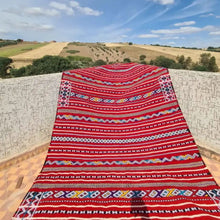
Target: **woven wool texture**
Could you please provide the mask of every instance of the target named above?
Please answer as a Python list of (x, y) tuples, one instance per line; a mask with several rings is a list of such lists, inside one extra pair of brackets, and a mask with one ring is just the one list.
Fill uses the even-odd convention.
[(220, 189), (204, 164), (178, 104), (168, 70), (164, 68), (133, 63), (128, 64), (116, 64), (69, 71), (64, 72), (61, 81), (57, 111), (51, 142), (43, 168), (12, 219), (54, 219), (58, 220), (67, 219), (83, 220), (88, 219), (98, 220), (105, 219), (152, 219), (156, 220), (167, 219), (198, 219), (203, 220), (220, 219)]

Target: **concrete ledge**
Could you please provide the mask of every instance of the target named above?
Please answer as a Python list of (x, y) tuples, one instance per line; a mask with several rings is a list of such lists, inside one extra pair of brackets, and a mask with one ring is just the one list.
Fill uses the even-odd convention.
[[(55, 73), (43, 75), (0, 80), (0, 101), (1, 105), (0, 112), (0, 161), (7, 161), (17, 155), (30, 151), (30, 147), (37, 146), (50, 142), (57, 107), (58, 93), (62, 73)], [(169, 70), (170, 72), (173, 84), (178, 100), (180, 106), (192, 134), (197, 144), (210, 151), (220, 154), (220, 83), (220, 73), (201, 72), (184, 70)]]
[(200, 146), (197, 146), (200, 152), (200, 154), (206, 156), (206, 157), (217, 161), (220, 162), (220, 154), (219, 154), (215, 152)]
[(49, 144), (50, 143), (46, 143), (42, 145), (37, 147), (30, 151), (23, 153), (12, 158), (8, 160), (6, 160), (0, 163), (0, 171), (4, 169), (6, 169), (22, 161), (26, 160), (43, 152), (48, 150)]

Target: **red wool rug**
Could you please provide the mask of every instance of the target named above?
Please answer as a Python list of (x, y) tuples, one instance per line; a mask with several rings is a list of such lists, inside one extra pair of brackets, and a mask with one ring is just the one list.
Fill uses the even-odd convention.
[(220, 189), (204, 164), (178, 104), (168, 70), (163, 68), (132, 63), (130, 64), (118, 64), (68, 71), (63, 73), (60, 89), (57, 111), (51, 142), (46, 160), (41, 172), (34, 182), (12, 219), (54, 219), (58, 220), (67, 219), (79, 220), (90, 219), (94, 220), (111, 219), (150, 219), (157, 220), (194, 219), (199, 220), (220, 219)]

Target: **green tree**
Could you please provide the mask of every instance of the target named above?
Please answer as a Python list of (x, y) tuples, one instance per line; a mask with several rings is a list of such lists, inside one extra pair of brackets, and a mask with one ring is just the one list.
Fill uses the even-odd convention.
[(94, 66), (99, 66), (108, 64), (103, 60), (99, 59), (98, 61), (97, 59), (94, 63)]
[(23, 41), (23, 39), (18, 39), (16, 40), (18, 43), (22, 43)]
[(162, 56), (158, 56), (153, 62), (154, 65), (167, 68), (172, 68), (172, 65), (175, 65), (176, 62), (173, 60), (169, 58)]
[(148, 63), (144, 60), (142, 60), (138, 63), (143, 64), (147, 65), (146, 64)]
[(209, 61), (208, 66), (208, 71), (214, 72), (218, 72), (219, 70), (219, 69), (216, 63), (216, 58), (213, 56), (212, 56)]
[(216, 60), (214, 56), (210, 56), (212, 55), (209, 53), (204, 53), (200, 55), (200, 59), (199, 64), (200, 67), (197, 66), (196, 68), (198, 69), (198, 68), (202, 70), (200, 71), (207, 71), (216, 72), (218, 71), (218, 67), (216, 63)]
[(139, 60), (142, 61), (146, 59), (146, 55), (140, 55)]
[(10, 76), (16, 77), (20, 77), (25, 76), (26, 70), (26, 68), (24, 67), (22, 67), (18, 69), (11, 69), (10, 74), (12, 75)]
[(202, 65), (201, 65), (197, 62), (192, 65), (192, 70), (201, 71), (208, 71), (206, 67)]
[(190, 69), (192, 64), (192, 60), (191, 57), (189, 57), (185, 58), (184, 55), (180, 55), (182, 56), (177, 56), (177, 58), (176, 58), (178, 63), (179, 69), (182, 69), (180, 68), (185, 69)]
[(93, 62), (91, 58), (90, 57), (76, 56), (68, 56), (67, 59), (71, 62), (71, 66), (73, 66), (70, 68), (76, 69), (81, 68), (85, 68), (93, 66)]
[(209, 63), (211, 56), (211, 54), (209, 53), (202, 53), (200, 56), (200, 65), (202, 65), (206, 67), (208, 70)]
[(24, 68), (16, 69), (11, 70), (11, 75), (15, 76), (16, 77), (23, 76), (36, 75), (52, 73), (61, 72), (65, 70), (72, 69), (72, 67), (71, 62), (67, 59), (62, 57), (56, 56), (49, 56), (47, 55), (40, 59), (34, 60), (32, 65), (29, 65)]
[(130, 45), (133, 45), (133, 43), (131, 42), (127, 43)]
[(192, 63), (192, 58), (191, 57), (187, 57), (187, 59), (185, 61), (184, 65), (184, 69), (191, 69), (192, 64), (193, 62)]
[(130, 63), (132, 61), (128, 58), (124, 58), (123, 62), (126, 63)]
[(185, 58), (184, 55), (180, 55), (182, 56), (177, 56), (177, 58), (176, 58), (179, 64), (181, 64), (183, 66), (185, 62)]
[(62, 57), (56, 56), (51, 56), (47, 55), (40, 59), (34, 60), (32, 66), (37, 68), (36, 71), (37, 69), (36, 75), (40, 74), (51, 73), (57, 72), (61, 72), (65, 70), (67, 70), (71, 68), (71, 62), (67, 59)]
[(10, 70), (8, 69), (12, 69), (11, 68), (10, 64), (12, 63), (12, 59), (3, 57), (0, 57), (0, 77), (5, 78), (10, 77), (10, 75), (8, 71)]

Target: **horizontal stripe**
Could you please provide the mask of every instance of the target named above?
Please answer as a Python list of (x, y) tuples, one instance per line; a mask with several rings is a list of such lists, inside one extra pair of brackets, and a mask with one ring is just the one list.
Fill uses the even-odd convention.
[(150, 115), (146, 115), (135, 118), (131, 118), (125, 119), (126, 118), (120, 119), (107, 119), (99, 118), (89, 117), (85, 116), (73, 115), (57, 114), (56, 119), (59, 119), (64, 120), (62, 119), (69, 120), (83, 120), (93, 122), (111, 123), (117, 123), (115, 124), (122, 123), (127, 123), (132, 122), (141, 121), (152, 118), (157, 117), (163, 115), (170, 114), (174, 112), (176, 112), (180, 110), (179, 107), (175, 108), (169, 109), (155, 113), (153, 113)]
[(169, 186), (175, 187), (173, 186), (186, 187), (201, 187), (212, 186), (216, 186), (216, 183), (213, 181), (201, 181), (197, 182), (177, 182), (151, 183), (128, 183), (122, 184), (124, 183), (119, 184), (115, 183), (108, 183), (86, 184), (88, 183), (80, 184), (63, 184), (65, 183), (57, 184), (59, 183), (53, 184), (45, 184), (36, 183), (33, 184), (33, 188), (45, 189), (50, 188), (50, 189), (53, 188), (111, 188), (109, 187), (116, 188), (129, 188), (144, 187), (148, 187), (167, 186), (171, 187)]
[[(128, 136), (130, 137), (137, 137), (145, 135), (156, 134), (175, 130), (179, 130), (182, 128), (188, 129), (187, 125), (183, 122), (181, 123), (176, 123), (172, 125), (162, 126), (159, 128), (154, 129), (154, 128), (149, 129), (149, 131), (148, 131), (144, 129), (140, 131), (134, 131), (130, 133), (133, 133)], [(101, 128), (95, 135), (95, 132), (90, 130), (89, 132), (89, 129), (86, 133), (81, 130), (83, 129), (79, 129), (77, 132), (77, 137), (88, 137), (88, 133), (93, 135), (92, 136), (92, 137), (97, 138), (106, 138), (106, 136), (110, 137), (110, 133), (102, 132), (101, 133)], [(63, 131), (59, 132), (54, 131), (53, 134), (53, 136), (57, 135), (76, 136), (76, 131), (72, 130), (71, 129), (69, 133), (68, 130)], [(111, 139), (115, 138), (119, 138), (118, 133), (127, 134), (123, 132), (118, 131), (120, 132), (114, 133), (111, 135)], [(140, 132), (144, 134), (137, 135), (140, 133)], [(90, 137), (92, 135), (89, 135)], [(85, 129), (87, 129), (86, 127)]]
[[(165, 155), (169, 155), (174, 153), (173, 152), (163, 153), (164, 154), (158, 153), (157, 155), (155, 151), (155, 154), (149, 153), (147, 154), (152, 154), (148, 156), (145, 154), (142, 155), (142, 153), (136, 154), (141, 156), (134, 156), (124, 155), (120, 156), (120, 154), (117, 154), (111, 155), (113, 157), (110, 157), (110, 155), (99, 155), (100, 156), (96, 158), (96, 155), (90, 155), (86, 156), (84, 155), (78, 154), (78, 158), (76, 154), (64, 154), (60, 152), (58, 157), (55, 157), (49, 156), (53, 154), (49, 153), (48, 152), (48, 157), (46, 158), (50, 159), (49, 158), (53, 159), (58, 158), (60, 162), (60, 158), (65, 159), (78, 159), (93, 160), (100, 159), (100, 157), (103, 159), (111, 159), (118, 160), (123, 158), (124, 159), (141, 159), (150, 158), (153, 160), (156, 160), (157, 158), (151, 158), (153, 157), (159, 156), (161, 157)], [(193, 151), (199, 152), (198, 151), (197, 147), (192, 149), (177, 151), (175, 151), (175, 154), (187, 152), (189, 152), (193, 153)], [(64, 155), (69, 155), (69, 157), (65, 157)], [(176, 155), (179, 156), (183, 156), (181, 155)], [(72, 156), (75, 155), (75, 157)], [(93, 158), (90, 158), (91, 157)]]
[[(149, 174), (164, 173), (162, 174), (169, 173), (176, 173), (189, 172), (193, 172), (204, 171), (204, 170), (208, 171), (209, 170), (205, 167), (200, 169), (180, 170), (173, 171), (171, 170), (155, 171), (141, 171), (141, 174)], [(49, 173), (40, 173), (40, 176), (54, 175), (61, 174), (68, 175), (66, 174), (75, 175), (79, 175), (83, 174), (94, 175), (94, 172), (64, 172), (57, 172), (55, 173), (51, 172)], [(110, 174), (120, 175), (129, 174), (140, 174), (140, 172), (130, 172), (132, 171), (126, 172), (118, 172), (110, 171), (108, 172), (101, 172), (97, 173), (97, 175), (101, 175), (103, 174), (105, 175), (109, 173)]]
[(156, 111), (160, 110), (164, 108), (172, 107), (177, 105), (176, 101), (171, 103), (165, 104), (161, 106), (162, 105), (158, 105), (158, 107), (152, 108), (150, 108), (146, 110), (138, 112), (127, 114), (117, 114), (119, 113), (111, 114), (102, 114), (97, 112), (97, 113), (85, 111), (72, 109), (58, 109), (58, 112), (67, 113), (79, 114), (90, 115), (103, 117), (120, 118), (131, 117), (140, 115)]
[[(82, 79), (87, 82), (92, 82), (94, 83), (108, 85), (106, 86), (113, 85), (117, 86), (133, 84), (134, 82), (141, 81), (141, 79), (144, 79), (153, 73), (160, 72), (158, 71), (165, 70), (164, 68), (156, 68), (150, 72), (146, 71), (145, 72), (144, 74), (139, 76), (138, 78), (128, 81), (124, 82), (120, 82), (121, 80), (117, 82), (108, 81), (98, 80), (94, 78), (91, 78), (87, 76), (85, 76), (75, 72), (64, 72), (64, 76), (67, 75), (73, 76), (73, 77)], [(167, 71), (168, 70), (164, 71), (167, 72)], [(116, 71), (118, 70), (113, 70)], [(97, 79), (97, 74), (96, 77)]]
[[(54, 125), (61, 126), (76, 126), (81, 127), (79, 126), (85, 127), (85, 123), (87, 128), (97, 128), (108, 129), (119, 130), (119, 131), (124, 129), (128, 129), (143, 128), (148, 127), (159, 124), (163, 123), (167, 123), (173, 120), (181, 119), (181, 121), (183, 120), (185, 124), (185, 120), (183, 117), (180, 113), (173, 113), (176, 115), (169, 116), (169, 119), (165, 118), (163, 119), (158, 119), (157, 121), (149, 122), (148, 121), (147, 125), (132, 124), (127, 126), (123, 125), (113, 127), (108, 125), (109, 124), (103, 125), (98, 124), (96, 125), (92, 124), (92, 125), (87, 123), (79, 122), (70, 123), (69, 121), (64, 123), (59, 123), (55, 122)], [(169, 115), (165, 116), (168, 117), (168, 116)]]
[[(94, 159), (95, 157), (100, 158), (98, 157), (105, 158), (106, 160), (106, 156), (110, 157), (111, 156), (115, 158), (116, 160), (117, 156), (122, 158), (125, 157), (130, 156), (131, 159), (134, 156), (140, 155), (139, 156), (134, 158), (142, 158), (145, 157), (150, 154), (150, 158), (152, 155), (152, 157), (157, 155), (159, 156), (172, 154), (174, 150), (175, 152), (175, 153), (182, 152), (186, 152), (194, 150), (194, 151), (196, 150), (197, 152), (197, 147), (196, 145), (192, 145), (192, 146), (181, 147), (181, 149), (193, 148), (188, 150), (182, 151), (176, 151), (177, 150), (176, 148), (160, 150), (155, 150), (154, 152), (159, 154), (152, 154), (152, 152), (142, 153), (144, 152), (125, 154), (127, 153), (122, 154), (118, 153), (112, 154), (105, 154), (101, 152), (99, 153), (101, 154), (93, 154), (87, 153), (89, 154), (84, 154), (81, 152), (77, 153), (79, 154), (71, 153), (61, 153), (63, 152), (53, 153), (49, 152), (47, 158), (59, 158), (59, 160), (62, 156), (62, 159), (72, 159), (74, 155), (75, 156), (80, 156), (79, 158), (83, 158), (84, 157), (88, 159), (90, 157), (92, 157)], [(167, 152), (166, 154), (160, 154), (165, 151)], [(54, 156), (58, 155), (57, 156), (57, 157)], [(77, 157), (73, 158), (75, 159)], [(166, 151), (171, 151), (169, 152)], [(67, 156), (69, 157), (64, 157)], [(178, 146), (177, 148), (179, 148)], [(140, 156), (141, 154), (141, 157)]]
[(92, 182), (90, 183), (97, 182), (109, 182), (135, 182), (156, 181), (167, 181), (171, 180), (180, 181), (199, 180), (210, 180), (210, 179), (214, 180), (214, 178), (212, 177), (205, 177), (185, 178), (178, 178), (180, 177), (174, 178), (157, 178), (154, 177), (150, 178), (146, 178), (148, 179), (143, 178), (139, 179), (127, 179), (123, 178), (119, 179), (108, 179), (110, 178), (103, 179), (99, 178), (95, 179), (85, 179), (81, 178), (64, 180), (66, 179), (39, 179), (35, 180), (35, 183), (41, 182), (45, 182), (46, 185), (47, 183), (48, 182), (80, 182), (78, 181), (87, 182)]
[[(167, 73), (167, 70), (163, 70), (165, 71), (160, 72), (149, 77), (141, 80), (138, 82), (133, 83), (132, 85), (121, 86), (118, 88), (122, 89), (125, 89), (137, 86), (139, 84), (150, 80), (151, 79), (157, 78), (158, 77), (165, 73)], [(91, 85), (97, 87), (103, 87), (103, 85), (82, 80), (83, 79), (76, 78), (70, 77), (72, 76), (63, 75), (63, 80), (69, 80), (73, 82), (80, 82), (84, 84), (85, 86), (86, 84)], [(115, 89), (115, 86), (107, 85), (109, 86), (105, 86), (108, 88)]]
[[(87, 205), (41, 205), (37, 206), (39, 208), (56, 208), (60, 207), (75, 208), (90, 208), (88, 207), (97, 208), (101, 208), (105, 209), (112, 208), (131, 208), (131, 205), (102, 205), (104, 206), (98, 205), (93, 205), (89, 204)], [(189, 202), (173, 204), (163, 204), (155, 205), (149, 204), (145, 202), (145, 205), (132, 205), (132, 208), (151, 207), (171, 207), (184, 206), (189, 205), (205, 207), (216, 207), (216, 205), (214, 204), (204, 204)], [(32, 205), (34, 206), (20, 206), (21, 208), (30, 207), (36, 207), (36, 206)]]
[(155, 170), (174, 169), (181, 169), (187, 167), (193, 168), (192, 167), (204, 166), (204, 163), (201, 161), (198, 162), (182, 164), (178, 164), (166, 165), (166, 167), (165, 168), (163, 164), (158, 166), (159, 165), (149, 166), (151, 165), (145, 166), (139, 166), (133, 167), (135, 166), (129, 167), (130, 166), (123, 167), (125, 166), (117, 167), (45, 167), (43, 168), (43, 172), (48, 171), (78, 171), (76, 170), (85, 171), (100, 171), (98, 170), (105, 171), (119, 171), (138, 170)]
[[(159, 215), (157, 216), (152, 216), (148, 217), (139, 215), (136, 217), (134, 216), (130, 217), (126, 217), (126, 219), (148, 219), (146, 220), (155, 219), (160, 219), (164, 220), (173, 219), (190, 219), (197, 218), (197, 217), (201, 219), (201, 217), (211, 217), (216, 219), (220, 219), (220, 216), (216, 215), (206, 214), (186, 215), (180, 215), (176, 216), (172, 214), (172, 216), (166, 217), (160, 217)], [(48, 220), (46, 219), (61, 220), (66, 220), (64, 219), (73, 220), (88, 220), (88, 218), (79, 217), (57, 217), (43, 217), (43, 219)], [(105, 217), (105, 219), (112, 220), (125, 220), (125, 218), (123, 217), (113, 218)], [(40, 219), (42, 220), (42, 217), (33, 217), (29, 218), (25, 218), (25, 220)], [(89, 218), (91, 220), (103, 220), (103, 216), (102, 218), (94, 217), (96, 218)], [(12, 220), (20, 220), (20, 218), (13, 217)]]
[(124, 72), (126, 72), (131, 70), (136, 67), (143, 67), (143, 65), (142, 64), (139, 64), (135, 65), (129, 68), (123, 69), (108, 69), (101, 66), (100, 67), (96, 67), (96, 69), (101, 69), (105, 70), (109, 72), (115, 72), (113, 73), (117, 72), (121, 72), (119, 73)]
[[(185, 138), (190, 135), (183, 135), (185, 136), (181, 136), (181, 140), (177, 139), (176, 137), (174, 138), (168, 138), (165, 140), (164, 141), (162, 140), (158, 141), (161, 143), (157, 143), (157, 141), (156, 140), (154, 144), (151, 144), (151, 142), (148, 142), (148, 144), (141, 144), (141, 146), (138, 146), (138, 144), (135, 145), (135, 149), (141, 149), (148, 148), (152, 147), (156, 145), (158, 148), (162, 145), (166, 146), (170, 144), (181, 143), (187, 141), (192, 141), (194, 142), (191, 135), (189, 136), (191, 137)], [(102, 146), (97, 147), (93, 145), (85, 144), (87, 145), (83, 144), (80, 148), (81, 144), (71, 143), (64, 144), (66, 143), (59, 144), (58, 146), (54, 145), (57, 143), (53, 143), (53, 146), (52, 143), (49, 147), (49, 149), (52, 148), (58, 148), (62, 147), (72, 149), (73, 147), (74, 146), (74, 149), (80, 149), (87, 150), (85, 149), (92, 150), (103, 150), (102, 147)], [(111, 148), (108, 148), (108, 146), (103, 146), (104, 150), (119, 150), (118, 146), (114, 147), (115, 146), (111, 146)], [(120, 150), (130, 150), (132, 149), (132, 145), (128, 146), (121, 145), (120, 148)], [(73, 146), (71, 146), (72, 144)]]

